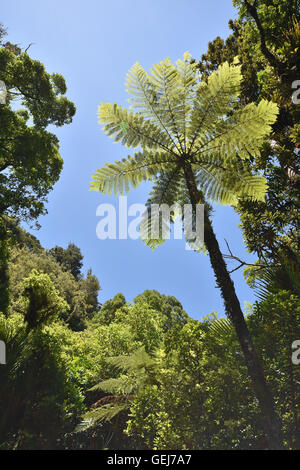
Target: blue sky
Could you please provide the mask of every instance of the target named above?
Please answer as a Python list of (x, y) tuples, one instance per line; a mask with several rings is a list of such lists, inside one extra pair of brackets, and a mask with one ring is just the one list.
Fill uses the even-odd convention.
[[(148, 70), (152, 65), (167, 57), (174, 61), (188, 49), (196, 60), (206, 51), (208, 42), (219, 36), (226, 38), (229, 33), (227, 21), (237, 15), (229, 0), (109, 0), (59, 0), (17, 0), (2, 4), (0, 21), (7, 27), (10, 41), (26, 48), (31, 42), (30, 55), (44, 63), (48, 72), (59, 72), (65, 77), (68, 88), (67, 96), (77, 105), (77, 113), (72, 124), (55, 130), (60, 140), (60, 149), (65, 165), (59, 181), (49, 196), (48, 215), (40, 218), (41, 229), (34, 233), (46, 248), (58, 245), (66, 247), (70, 240), (80, 247), (84, 256), (84, 266), (85, 272), (90, 266), (99, 279), (102, 287), (99, 298), (102, 303), (121, 291), (129, 301), (146, 289), (156, 289), (163, 293), (176, 296), (189, 314), (198, 319), (212, 311), (224, 313), (223, 303), (217, 290), (208, 257), (185, 250), (184, 241), (170, 240), (153, 252), (138, 240), (110, 240), (100, 241), (96, 236), (96, 208), (101, 203), (117, 203), (117, 199), (88, 191), (91, 175), (106, 162), (126, 157), (129, 150), (112, 142), (102, 131), (97, 121), (97, 109), (100, 102), (116, 102), (123, 106), (128, 106), (124, 84), (126, 73), (137, 60)], [(254, 258), (245, 251), (238, 217), (230, 207), (218, 207), (215, 212), (213, 222), (223, 253), (226, 249), (224, 239), (228, 241), (235, 254), (252, 262)], [(244, 301), (254, 302), (253, 292), (246, 286), (241, 269), (232, 275), (243, 307)], [(145, 203), (149, 186), (142, 185), (128, 196), (128, 203)]]

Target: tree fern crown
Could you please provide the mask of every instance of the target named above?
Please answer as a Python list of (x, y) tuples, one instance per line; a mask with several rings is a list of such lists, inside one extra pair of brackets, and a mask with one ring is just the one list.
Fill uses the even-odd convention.
[(154, 184), (148, 203), (164, 204), (186, 203), (190, 202), (187, 194), (184, 169), (187, 164), (192, 170), (199, 189), (206, 200), (227, 205), (236, 205), (239, 199), (244, 198), (264, 200), (267, 187), (265, 178), (250, 171), (250, 158), (259, 155), (261, 146), (271, 131), (271, 125), (275, 122), (278, 111), (277, 104), (263, 100), (259, 103), (241, 106), (239, 99), (242, 79), (241, 68), (236, 59), (231, 66), (226, 62), (205, 81), (201, 80), (201, 75), (190, 60), (191, 56), (187, 51), (174, 65), (169, 58), (153, 66), (149, 75), (137, 61), (129, 71), (126, 78), (126, 91), (131, 95), (129, 111), (115, 104), (101, 103), (99, 110), (99, 121), (107, 135), (126, 146), (138, 150), (134, 154), (113, 163), (107, 163), (93, 175), (90, 189), (106, 193), (122, 194), (129, 191), (130, 186), (136, 187), (144, 180), (152, 180)]

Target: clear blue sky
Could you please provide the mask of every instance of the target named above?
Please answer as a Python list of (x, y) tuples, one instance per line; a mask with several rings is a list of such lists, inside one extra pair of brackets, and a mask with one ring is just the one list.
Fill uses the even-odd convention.
[[(41, 230), (35, 234), (46, 249), (58, 244), (65, 248), (70, 240), (80, 247), (84, 256), (85, 272), (90, 266), (99, 279), (102, 287), (99, 298), (102, 303), (120, 291), (130, 300), (146, 289), (156, 289), (163, 293), (176, 296), (189, 314), (198, 319), (212, 311), (225, 312), (207, 256), (184, 250), (184, 241), (170, 240), (153, 252), (138, 240), (98, 240), (96, 236), (96, 209), (99, 203), (117, 203), (117, 199), (88, 191), (91, 175), (106, 162), (125, 157), (128, 151), (105, 136), (97, 122), (97, 108), (100, 102), (114, 102), (127, 107), (127, 97), (124, 85), (126, 72), (138, 60), (147, 70), (154, 64), (169, 56), (174, 61), (188, 49), (196, 60), (206, 51), (208, 42), (218, 36), (226, 38), (229, 33), (228, 20), (236, 15), (230, 0), (55, 0), (17, 0), (2, 3), (0, 20), (8, 29), (10, 41), (26, 48), (31, 42), (30, 55), (45, 64), (47, 71), (60, 73), (65, 77), (68, 88), (67, 96), (77, 105), (77, 112), (73, 124), (54, 130), (60, 139), (61, 153), (64, 160), (64, 168), (59, 181), (49, 196), (48, 215), (40, 218)], [(216, 210), (214, 217), (214, 226), (223, 251), (226, 251), (224, 241), (226, 237), (235, 254), (249, 260), (254, 260), (245, 250), (237, 216), (231, 208), (221, 207)], [(245, 300), (254, 302), (253, 292), (246, 285), (240, 269), (233, 277), (242, 306)], [(142, 203), (146, 201), (148, 187), (143, 185), (129, 194), (129, 203)]]

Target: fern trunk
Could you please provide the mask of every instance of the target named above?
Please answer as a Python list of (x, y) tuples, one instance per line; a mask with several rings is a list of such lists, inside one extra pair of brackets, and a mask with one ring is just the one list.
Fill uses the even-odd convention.
[[(252, 381), (255, 394), (259, 402), (264, 430), (268, 440), (269, 447), (274, 450), (283, 448), (282, 440), (281, 425), (280, 420), (276, 412), (273, 397), (270, 389), (266, 381), (264, 373), (255, 349), (238, 299), (235, 290), (234, 284), (230, 277), (210, 220), (207, 209), (205, 207), (204, 230), (204, 241), (209, 254), (211, 264), (214, 271), (217, 283), (224, 301), (226, 313), (234, 326), (240, 346), (242, 350), (247, 368)], [(184, 169), (186, 181), (189, 192), (191, 203), (195, 206), (202, 198), (202, 194), (198, 191), (193, 172), (189, 164), (185, 164)]]

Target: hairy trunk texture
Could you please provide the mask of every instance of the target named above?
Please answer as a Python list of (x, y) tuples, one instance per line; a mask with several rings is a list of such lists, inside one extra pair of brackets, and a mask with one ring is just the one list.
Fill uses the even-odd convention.
[[(204, 232), (204, 241), (209, 254), (211, 264), (214, 271), (218, 287), (219, 287), (224, 301), (226, 313), (234, 326), (244, 357), (249, 374), (252, 380), (255, 394), (259, 402), (264, 429), (269, 445), (270, 449), (283, 449), (281, 427), (280, 420), (276, 412), (272, 394), (267, 384), (263, 370), (256, 352), (238, 299), (235, 290), (234, 284), (230, 277), (210, 220), (207, 209), (205, 207)], [(194, 205), (204, 200), (200, 191), (198, 191), (193, 172), (189, 164), (184, 165), (185, 176), (190, 196), (191, 202)]]

